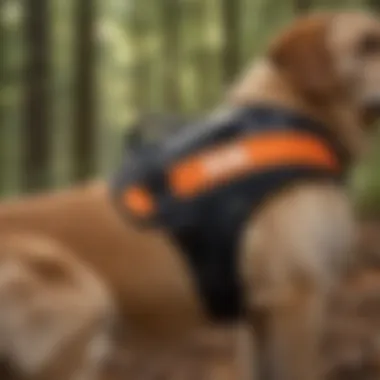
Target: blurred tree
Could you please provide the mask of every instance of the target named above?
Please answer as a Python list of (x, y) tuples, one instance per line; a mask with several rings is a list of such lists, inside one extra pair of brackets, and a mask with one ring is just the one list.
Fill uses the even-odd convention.
[(180, 6), (180, 1), (176, 0), (161, 0), (161, 8), (159, 16), (162, 22), (163, 44), (163, 48), (162, 52), (165, 63), (163, 75), (163, 79), (165, 84), (164, 97), (165, 104), (168, 110), (175, 111), (180, 109), (181, 101), (181, 96), (178, 83), (179, 71), (179, 57), (180, 35), (179, 20), (181, 19)]
[(294, 7), (295, 5), (295, 10), (298, 14), (307, 12), (311, 9), (313, 4), (313, 0), (294, 0), (295, 2)]
[(21, 188), (20, 184), (21, 170), (21, 125), (23, 122), (22, 104), (24, 103), (24, 59), (25, 51), (24, 46), (23, 9), (23, 0), (2, 0), (0, 13), (1, 21), (1, 62), (0, 64), (2, 77), (0, 86), (1, 120), (0, 138), (1, 172), (1, 184), (0, 191), (2, 195), (10, 195), (19, 192)]
[(250, 0), (241, 0), (241, 6), (239, 18), (240, 28), (241, 51), (242, 61), (245, 66), (250, 63), (254, 55), (258, 40), (257, 36), (259, 28), (259, 21), (261, 17), (261, 10), (262, 6), (261, 1), (257, 0), (254, 1)]
[[(196, 85), (195, 92), (195, 98), (196, 102), (195, 112), (200, 113), (208, 110), (221, 100), (222, 96), (222, 81), (225, 75), (224, 66), (222, 62), (224, 47), (220, 42), (223, 37), (223, 21), (222, 12), (219, 1), (211, 0), (212, 1), (194, 0), (193, 27), (193, 58), (194, 66), (193, 78)], [(239, 41), (237, 49), (242, 45)], [(241, 61), (239, 56), (238, 61)]]
[(66, 186), (71, 183), (72, 177), (72, 136), (74, 128), (73, 123), (73, 110), (76, 100), (73, 95), (74, 73), (73, 60), (75, 53), (73, 48), (73, 44), (76, 39), (76, 33), (73, 15), (76, 8), (77, 0), (49, 0), (51, 37), (52, 45), (51, 49), (52, 81), (51, 85), (52, 89), (52, 123), (51, 128), (55, 131), (52, 134), (50, 142), (51, 148), (50, 162), (51, 174), (51, 185), (54, 187)]
[(226, 87), (236, 75), (240, 67), (240, 48), (239, 19), (239, 10), (240, 0), (222, 0), (221, 2), (224, 36), (224, 48), (222, 60), (223, 62), (223, 83)]
[(48, 185), (49, 181), (49, 137), (51, 129), (50, 126), (50, 67), (49, 56), (50, 52), (49, 27), (49, 12), (48, 8), (49, 4), (49, 0), (25, 0), (25, 16), (24, 33), (26, 53), (25, 76), (23, 122), (23, 169), (22, 180), (25, 188), (29, 191), (37, 190)]
[(194, 0), (190, 1), (182, 1), (180, 4), (180, 13), (177, 22), (179, 23), (178, 30), (179, 35), (177, 39), (181, 42), (178, 45), (178, 69), (179, 77), (178, 83), (181, 96), (181, 111), (187, 113), (197, 113), (203, 108), (206, 101), (206, 93), (210, 78), (209, 74), (207, 58), (209, 50), (205, 34), (205, 28), (206, 22), (211, 22), (207, 18), (207, 13), (204, 5), (208, 3), (201, 0)]
[[(127, 15), (128, 29), (131, 39), (133, 59), (133, 63), (131, 66), (131, 75), (133, 91), (132, 102), (138, 114), (143, 113), (148, 107), (151, 88), (151, 63), (149, 52), (150, 22), (149, 24), (150, 0), (134, 0), (130, 6), (130, 10)], [(128, 87), (131, 83), (127, 82), (126, 84)]]
[(74, 129), (72, 138), (74, 149), (74, 179), (84, 179), (95, 174), (96, 167), (96, 117), (95, 113), (96, 107), (95, 103), (96, 99), (97, 88), (95, 80), (95, 51), (94, 47), (95, 35), (94, 31), (95, 13), (95, 4), (93, 0), (82, 0), (77, 2), (76, 17), (75, 62), (75, 94), (76, 100), (74, 104)]
[[(5, 123), (5, 107), (4, 96), (5, 68), (5, 45), (6, 41), (5, 36), (5, 29), (4, 25), (3, 18), (4, 1), (0, 0), (0, 57), (3, 57), (0, 60), (0, 141), (4, 141), (3, 131), (4, 129), (3, 127)], [(5, 158), (4, 149), (0, 149), (0, 184), (0, 188), (3, 188), (5, 179), (4, 176), (6, 168), (5, 167)], [(4, 145), (0, 143), (0, 148)]]

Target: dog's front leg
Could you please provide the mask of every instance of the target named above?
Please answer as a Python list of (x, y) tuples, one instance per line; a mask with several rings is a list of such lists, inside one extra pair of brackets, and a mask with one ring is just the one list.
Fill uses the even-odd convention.
[(256, 338), (258, 359), (256, 362), (259, 367), (257, 373), (257, 380), (315, 380), (320, 379), (319, 373), (321, 369), (319, 351), (319, 343), (323, 327), (324, 297), (323, 292), (316, 289), (309, 289), (295, 294), (293, 299), (288, 302), (278, 306), (274, 305), (265, 311), (260, 316), (256, 315), (251, 319)]
[(242, 242), (242, 259), (241, 272), (244, 285), (249, 317), (255, 330), (258, 347), (261, 380), (315, 380), (321, 378), (320, 342), (325, 322), (325, 311), (328, 295), (350, 262), (349, 252), (353, 245), (354, 228), (349, 202), (336, 187), (305, 185), (284, 194), (276, 200), (248, 223)]

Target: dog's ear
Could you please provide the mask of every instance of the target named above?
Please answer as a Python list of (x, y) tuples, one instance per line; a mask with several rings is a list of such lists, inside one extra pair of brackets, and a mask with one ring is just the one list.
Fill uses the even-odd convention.
[(306, 95), (321, 98), (328, 96), (336, 90), (338, 84), (337, 76), (334, 69), (332, 57), (328, 49), (326, 37), (331, 18), (331, 14), (321, 14), (303, 18), (290, 29), (282, 34), (278, 39), (274, 41), (269, 51), (269, 56), (273, 63), (286, 74), (295, 85)]

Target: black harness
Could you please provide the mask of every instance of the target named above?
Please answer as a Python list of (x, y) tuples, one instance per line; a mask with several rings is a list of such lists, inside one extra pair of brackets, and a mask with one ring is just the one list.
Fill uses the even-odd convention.
[[(306, 164), (284, 165), (279, 164), (270, 169), (246, 173), (238, 178), (202, 192), (193, 197), (184, 199), (174, 195), (168, 181), (168, 168), (200, 151), (246, 136), (260, 136), (273, 132), (297, 133), (306, 134), (323, 142), (333, 153), (342, 168), (346, 168), (348, 163), (348, 155), (339, 142), (326, 127), (309, 118), (285, 109), (266, 107), (236, 109), (225, 116), (217, 116), (208, 120), (184, 127), (177, 133), (150, 144), (142, 144), (127, 152), (124, 164), (112, 184), (112, 191), (118, 208), (142, 226), (164, 228), (175, 240), (180, 247), (189, 263), (197, 282), (199, 293), (203, 297), (207, 310), (212, 317), (219, 320), (232, 320), (244, 314), (243, 293), (237, 271), (237, 243), (245, 222), (255, 209), (266, 200), (266, 197), (297, 181), (321, 178), (341, 181), (343, 172)], [(128, 188), (137, 185), (142, 186), (154, 198), (155, 210), (147, 217), (139, 217), (128, 209), (123, 202), (123, 196)]]

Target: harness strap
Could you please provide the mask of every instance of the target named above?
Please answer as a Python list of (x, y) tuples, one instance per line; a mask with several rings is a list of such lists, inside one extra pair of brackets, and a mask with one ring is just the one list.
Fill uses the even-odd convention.
[(327, 127), (312, 119), (289, 110), (265, 106), (236, 109), (228, 116), (196, 124), (156, 144), (138, 147), (132, 151), (112, 185), (117, 206), (134, 218), (137, 222), (166, 229), (180, 247), (192, 270), (201, 296), (208, 312), (214, 319), (223, 320), (235, 319), (244, 313), (244, 299), (243, 288), (239, 280), (237, 264), (237, 247), (241, 233), (248, 218), (269, 196), (300, 180), (324, 179), (341, 182), (344, 178), (350, 158), (348, 153)]

